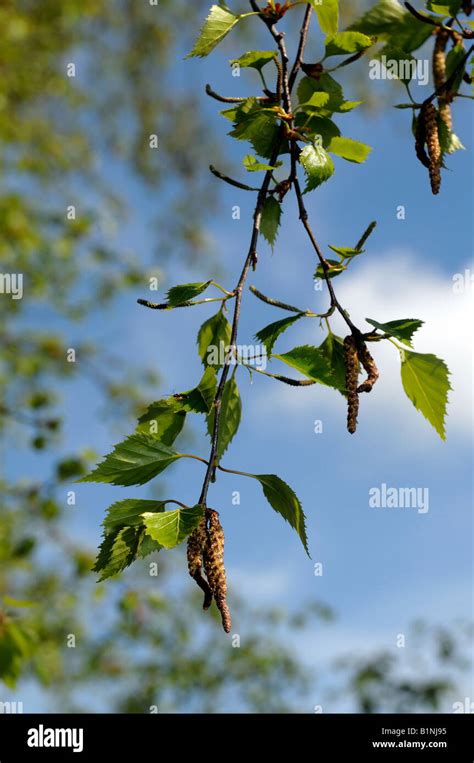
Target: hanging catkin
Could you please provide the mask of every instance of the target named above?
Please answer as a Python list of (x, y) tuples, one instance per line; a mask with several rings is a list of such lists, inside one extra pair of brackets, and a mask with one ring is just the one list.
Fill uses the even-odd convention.
[(370, 392), (379, 377), (379, 372), (373, 358), (367, 348), (366, 344), (362, 342), (358, 348), (358, 357), (363, 367), (367, 374), (367, 378), (357, 389), (357, 393), (366, 392)]
[[(433, 51), (432, 65), (434, 82), (436, 90), (442, 88), (446, 81), (446, 55), (445, 51), (449, 37), (449, 33), (440, 27), (436, 33), (436, 39)], [(450, 131), (452, 130), (452, 118), (449, 93), (443, 91), (438, 97), (439, 115)]]
[(231, 629), (231, 618), (229, 609), (226, 602), (227, 590), (226, 573), (224, 563), (224, 532), (219, 520), (219, 513), (211, 509), (206, 509), (206, 516), (207, 520), (206, 541), (204, 548), (204, 566), (209, 586), (218, 608), (221, 614), (222, 624), (226, 633), (229, 633)]
[(430, 161), (425, 149), (426, 136), (425, 123), (422, 113), (421, 112), (417, 119), (415, 137), (415, 149), (417, 157), (422, 164), (428, 169), (430, 166)]
[(356, 342), (353, 336), (349, 335), (344, 340), (345, 365), (346, 369), (346, 385), (348, 406), (347, 423), (347, 427), (350, 434), (355, 433), (357, 425), (357, 419), (359, 403), (357, 388), (358, 381), (359, 365)]
[(439, 194), (441, 179), (440, 170), (441, 150), (439, 140), (437, 117), (437, 113), (436, 108), (430, 103), (424, 104), (420, 112), (420, 119), (423, 118), (425, 126), (427, 148), (430, 161), (429, 171), (431, 187), (433, 194)]
[(212, 593), (208, 583), (202, 575), (202, 570), (204, 559), (204, 548), (207, 538), (204, 518), (195, 530), (189, 535), (187, 543), (187, 558), (189, 574), (190, 574), (204, 593), (204, 598), (203, 609), (207, 610), (210, 606), (212, 602)]

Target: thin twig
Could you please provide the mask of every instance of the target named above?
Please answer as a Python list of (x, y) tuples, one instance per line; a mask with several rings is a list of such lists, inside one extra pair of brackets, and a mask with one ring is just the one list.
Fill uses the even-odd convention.
[(308, 217), (308, 213), (305, 206), (301, 189), (297, 175), (296, 162), (294, 148), (292, 148), (293, 159), (294, 187), (299, 209), (299, 216), (320, 262), (323, 272), (323, 276), (330, 294), (331, 304), (340, 314), (350, 329), (352, 334), (359, 336), (361, 332), (353, 323), (347, 313), (342, 307), (337, 299), (331, 279), (328, 272), (330, 267), (323, 255), (312, 230)]
[[(272, 170), (267, 170), (261, 185), (254, 210), (252, 230), (248, 252), (235, 291), (235, 302), (228, 356), (222, 370), (220, 379), (213, 403), (214, 419), (210, 456), (199, 499), (199, 504), (206, 504), (210, 481), (215, 479), (220, 428), (222, 398), (230, 367), (230, 361), (236, 352), (236, 344), (244, 285), (251, 267), (255, 268), (257, 261), (257, 246), (259, 235), (262, 212), (272, 178)], [(289, 94), (288, 77), (288, 58), (284, 47), (283, 38), (275, 29), (273, 25), (267, 25), (278, 44), (281, 57), (282, 71), (282, 83), (285, 109), (286, 108)], [(285, 133), (283, 126), (281, 126), (274, 144), (269, 162), (270, 166), (275, 165)], [(261, 11), (254, 0), (250, 0), (253, 10)], [(305, 14), (304, 25), (309, 14)]]
[(240, 189), (248, 191), (254, 191), (258, 192), (259, 188), (249, 186), (245, 184), (231, 178), (225, 175), (218, 170), (212, 165), (208, 166), (212, 174), (229, 184)]
[(424, 23), (437, 27), (441, 27), (443, 26), (440, 21), (432, 19), (432, 18), (421, 13), (414, 8), (409, 2), (405, 2), (404, 4), (408, 11), (418, 20)]
[(301, 66), (307, 39), (312, 12), (312, 7), (308, 3), (300, 33), (300, 40), (296, 58), (289, 77), (289, 90), (292, 91), (296, 78)]
[(366, 241), (372, 233), (375, 228), (377, 224), (376, 221), (372, 221), (362, 235), (355, 247), (356, 250), (361, 250)]
[[(249, 97), (231, 97), (223, 96), (214, 91), (208, 83), (205, 87), (205, 91), (209, 96), (218, 101), (223, 103), (236, 104), (245, 102)], [(254, 97), (255, 100), (263, 102), (270, 102), (272, 99), (268, 96), (258, 96)]]
[(434, 26), (449, 32), (450, 36), (453, 40), (456, 40), (456, 35), (461, 36), (465, 39), (472, 39), (474, 32), (473, 30), (468, 30), (461, 26), (461, 32), (456, 32), (451, 28), (453, 21), (451, 18), (447, 25), (445, 25), (441, 22), (423, 14), (416, 10), (409, 2), (404, 2), (405, 6), (410, 13), (420, 22)]
[(364, 49), (359, 51), (353, 55), (346, 59), (341, 62), (336, 68), (337, 69), (344, 67), (353, 63), (360, 59), (367, 51), (369, 49), (367, 48)]
[(331, 308), (328, 312), (319, 314), (309, 310), (302, 310), (294, 306), (288, 304), (267, 296), (262, 293), (252, 285), (249, 288), (252, 293), (260, 300), (270, 305), (283, 309), (287, 311), (296, 313), (301, 316), (308, 317), (323, 318), (328, 317), (333, 313), (335, 308)]

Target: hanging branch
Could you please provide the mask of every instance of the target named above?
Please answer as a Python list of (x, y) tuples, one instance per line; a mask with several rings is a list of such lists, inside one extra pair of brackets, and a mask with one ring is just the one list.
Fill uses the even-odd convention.
[[(304, 196), (327, 180), (335, 170), (330, 153), (358, 163), (366, 159), (371, 147), (343, 136), (327, 115), (351, 110), (352, 103), (344, 101), (342, 89), (320, 64), (303, 64), (314, 4), (306, 3), (295, 58), (290, 65), (285, 36), (275, 25), (285, 14), (302, 3), (269, 3), (261, 8), (255, 0), (250, 0), (251, 13), (236, 14), (223, 5), (213, 5), (190, 56), (206, 57), (237, 24), (251, 15), (263, 22), (275, 45), (276, 51), (251, 51), (245, 54), (245, 65), (259, 69), (264, 95), (256, 98), (233, 98), (219, 95), (208, 85), (205, 92), (219, 102), (245, 104), (231, 112), (234, 138), (250, 141), (256, 156), (247, 156), (243, 163), (249, 172), (264, 172), (260, 186), (254, 187), (227, 176), (211, 165), (209, 170), (221, 180), (238, 189), (257, 193), (248, 245), (235, 288), (228, 290), (211, 279), (172, 287), (163, 302), (137, 301), (156, 312), (217, 302), (220, 306), (217, 313), (202, 324), (198, 334), (198, 348), (205, 370), (196, 387), (167, 396), (151, 404), (139, 420), (137, 430), (123, 441), (82, 481), (123, 485), (144, 484), (177, 460), (187, 458), (205, 468), (197, 503), (194, 507), (173, 499), (162, 501), (124, 500), (111, 505), (104, 523), (105, 530), (95, 569), (105, 578), (121, 572), (130, 562), (160, 548), (171, 548), (186, 539), (188, 571), (204, 594), (204, 610), (216, 602), (225, 632), (231, 631), (224, 560), (224, 532), (218, 512), (208, 505), (209, 489), (219, 471), (257, 480), (272, 508), (291, 524), (309, 555), (304, 513), (300, 501), (287, 483), (275, 474), (253, 474), (224, 467), (220, 462), (240, 423), (241, 403), (235, 375), (239, 366), (295, 388), (324, 384), (345, 395), (347, 402), (347, 430), (352, 434), (356, 432), (361, 393), (370, 393), (379, 379), (379, 370), (366, 345), (386, 340), (399, 352), (403, 388), (411, 401), (443, 438), (450, 375), (445, 363), (434, 355), (414, 352), (411, 338), (423, 322), (413, 318), (380, 322), (366, 317), (370, 330), (361, 331), (337, 297), (333, 278), (347, 270), (353, 260), (361, 255), (376, 222), (370, 223), (354, 247), (328, 246), (340, 259), (326, 259), (310, 219)], [(249, 357), (238, 344), (243, 295), (250, 271), (258, 266), (257, 248), (261, 232), (273, 248), (280, 223), (284, 200), (290, 191), (294, 192), (300, 221), (317, 262), (315, 277), (320, 278), (330, 298), (327, 311), (319, 314), (270, 297), (251, 284), (250, 290), (261, 302), (291, 313), (258, 331), (255, 337), (263, 344)], [(473, 49), (469, 49), (446, 78), (445, 44), (447, 33), (455, 42), (462, 39), (451, 27), (451, 21), (433, 24), (416, 11), (417, 20), (437, 27), (435, 92), (421, 104), (405, 104), (401, 107), (420, 108), (416, 132), (417, 157), (428, 167), (433, 191), (439, 190), (443, 145), (434, 99), (441, 105), (449, 104)], [(272, 350), (281, 334), (303, 318), (320, 318), (328, 333), (320, 346), (302, 345), (280, 355)], [(189, 413), (204, 414), (211, 443), (208, 458), (179, 452), (173, 445)], [(336, 4), (327, 4), (321, 25), (328, 38), (326, 55), (351, 55), (331, 71), (358, 60), (364, 52), (354, 49), (354, 36), (337, 35), (338, 17)], [(257, 359), (282, 362), (300, 373), (301, 379), (265, 370)], [(261, 68), (272, 61), (276, 63), (276, 96), (269, 89)], [(347, 327), (347, 337), (333, 335), (328, 318), (337, 313)], [(372, 43), (372, 21), (365, 36), (362, 16), (356, 43), (368, 48)], [(308, 76), (301, 78), (297, 106), (293, 89), (301, 69)], [(282, 178), (277, 173), (286, 153), (291, 161)], [(200, 296), (211, 286), (220, 290), (220, 297)], [(210, 361), (210, 352), (224, 348), (224, 357)], [(302, 190), (299, 175), (300, 164), (306, 173), (306, 187)], [(445, 113), (444, 128), (451, 140), (450, 121)], [(362, 368), (367, 376), (359, 383)], [(167, 510), (169, 502), (179, 508)], [(226, 316), (231, 304), (230, 324)]]

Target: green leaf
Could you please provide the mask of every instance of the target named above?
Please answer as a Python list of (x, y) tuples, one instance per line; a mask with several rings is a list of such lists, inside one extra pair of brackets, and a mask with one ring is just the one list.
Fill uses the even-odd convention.
[(186, 413), (174, 398), (168, 398), (153, 402), (148, 408), (146, 412), (138, 419), (138, 425), (136, 431), (154, 436), (166, 445), (171, 446), (181, 432), (185, 422)]
[(451, 388), (449, 381), (449, 370), (444, 361), (431, 354), (423, 354), (401, 349), (401, 375), (404, 391), (413, 404), (432, 425), (444, 441), (445, 439), (445, 420), (448, 397), (448, 392)]
[(254, 99), (248, 99), (236, 109), (233, 116), (234, 128), (228, 135), (239, 140), (248, 140), (251, 144), (258, 155), (267, 158), (271, 155), (279, 130), (277, 123), (277, 115), (273, 109), (267, 108), (262, 106)]
[(358, 20), (351, 25), (348, 29), (359, 31), (369, 36), (375, 35), (381, 40), (386, 40), (393, 46), (409, 53), (419, 48), (432, 34), (431, 24), (421, 23), (402, 7), (398, 0), (382, 0), (375, 5)]
[(147, 535), (143, 529), (137, 551), (137, 557), (143, 558), (147, 557), (151, 553), (159, 552), (162, 548), (162, 546), (148, 535)]
[(107, 532), (119, 529), (123, 527), (128, 527), (142, 525), (143, 523), (141, 516), (144, 512), (148, 512), (152, 513), (165, 511), (165, 502), (161, 501), (140, 499), (125, 499), (112, 504), (108, 509), (103, 524)]
[[(331, 278), (335, 277), (339, 275), (347, 269), (347, 266), (340, 262), (333, 259), (326, 259), (326, 261), (330, 267), (327, 273), (327, 277)], [(320, 263), (316, 269), (314, 276), (315, 278), (324, 279), (325, 277), (325, 272), (322, 265)]]
[(295, 119), (295, 124), (297, 129), (304, 124), (307, 130), (306, 135), (310, 136), (315, 141), (319, 142), (326, 150), (333, 136), (340, 135), (340, 131), (336, 124), (330, 119), (326, 117), (316, 116), (312, 116), (308, 119), (306, 112), (298, 112)]
[(365, 161), (371, 150), (371, 147), (360, 142), (344, 137), (334, 137), (331, 141), (328, 147), (328, 151), (351, 162), (361, 163)]
[(302, 313), (275, 322), (267, 326), (256, 333), (255, 338), (264, 345), (268, 354), (271, 354), (275, 343), (279, 336), (290, 326), (300, 319), (303, 315)]
[(293, 490), (279, 476), (272, 474), (261, 474), (257, 475), (250, 475), (259, 481), (262, 487), (265, 496), (273, 509), (285, 519), (298, 534), (308, 556), (309, 554), (305, 523), (305, 516), (300, 502)]
[(327, 358), (320, 348), (308, 345), (299, 346), (284, 354), (276, 354), (271, 356), (280, 360), (289, 366), (302, 373), (305, 377), (317, 382), (332, 386), (332, 372), (329, 364)]
[(240, 110), (246, 103), (250, 102), (255, 103), (255, 99), (249, 98), (243, 103), (220, 111), (219, 113), (225, 118), (231, 122), (235, 122), (238, 116)]
[(407, 11), (402, 27), (396, 32), (391, 40), (391, 45), (407, 52), (412, 52), (420, 48), (431, 36), (432, 32), (429, 24), (425, 23), (421, 23)]
[(28, 608), (32, 606), (35, 606), (36, 602), (27, 600), (21, 600), (11, 597), (7, 595), (3, 595), (3, 602), (6, 607), (17, 608)]
[(230, 345), (231, 337), (231, 326), (221, 309), (216, 314), (204, 322), (201, 327), (198, 334), (198, 352), (205, 366), (210, 366), (217, 368), (221, 367), (225, 358), (226, 348)]
[(330, 74), (324, 73), (317, 79), (310, 77), (305, 77), (300, 81), (297, 91), (299, 103), (304, 110), (304, 104), (310, 102), (312, 97), (316, 93), (323, 92), (327, 95), (329, 95), (329, 99), (324, 107), (321, 107), (321, 116), (331, 116), (333, 112), (339, 110), (344, 101), (344, 96), (342, 87)]
[(268, 196), (265, 201), (260, 222), (260, 231), (273, 249), (276, 240), (282, 212), (281, 204), (272, 196)]
[(121, 572), (136, 559), (140, 538), (143, 531), (140, 527), (123, 527), (117, 531), (106, 534), (100, 548), (93, 570), (101, 573), (99, 581), (109, 578)]
[(380, 323), (374, 320), (366, 318), (366, 321), (377, 329), (389, 335), (410, 346), (412, 345), (412, 335), (425, 323), (421, 320), (415, 319), (400, 319), (384, 323)]
[(243, 163), (244, 167), (250, 172), (275, 170), (282, 165), (282, 161), (276, 162), (274, 166), (259, 162), (255, 156), (251, 155), (244, 156)]
[(13, 689), (17, 681), (21, 674), (24, 662), (31, 657), (33, 644), (31, 636), (15, 622), (8, 618), (5, 618), (0, 631), (0, 676), (2, 681), (8, 688)]
[(126, 486), (144, 484), (163, 471), (172, 463), (183, 456), (152, 436), (138, 433), (129, 437), (124, 441), (116, 445), (112, 453), (108, 454), (103, 462), (96, 467), (91, 473), (81, 478), (78, 482), (88, 482), (109, 483)]
[(462, 0), (455, 0), (451, 2), (445, 3), (440, 3), (432, 2), (429, 0), (428, 1), (426, 6), (428, 10), (446, 17), (453, 17), (457, 15), (460, 8), (461, 8)]
[(323, 91), (314, 91), (311, 95), (308, 101), (303, 104), (300, 104), (306, 113), (310, 113), (318, 110), (327, 105), (330, 99), (330, 94)]
[(306, 145), (300, 153), (299, 160), (306, 172), (307, 181), (304, 193), (308, 192), (314, 189), (324, 182), (328, 180), (334, 172), (334, 165), (330, 157), (322, 146), (314, 145)]
[(410, 83), (417, 66), (416, 58), (405, 50), (390, 44), (383, 47), (376, 57), (379, 59), (383, 57), (383, 65), (389, 77), (393, 79), (397, 79), (406, 85)]
[(240, 58), (231, 60), (230, 64), (238, 64), (241, 68), (249, 67), (254, 68), (260, 71), (268, 63), (276, 59), (276, 53), (273, 51), (249, 51), (241, 56)]
[[(218, 447), (217, 454), (219, 460), (227, 449), (239, 427), (241, 419), (242, 405), (238, 387), (235, 378), (235, 374), (225, 384), (221, 403), (220, 424)], [(209, 434), (212, 438), (214, 430), (215, 411), (213, 408), (207, 419), (207, 426)]]
[(145, 527), (146, 533), (154, 540), (162, 546), (166, 548), (172, 548), (181, 543), (197, 526), (203, 517), (204, 509), (203, 505), (197, 505), (193, 507), (185, 509), (179, 509), (162, 513), (144, 513), (142, 517)]
[(30, 635), (16, 622), (11, 620), (6, 624), (11, 638), (17, 649), (24, 657), (28, 657), (31, 655), (32, 639)]
[(175, 286), (170, 289), (167, 294), (167, 302), (173, 307), (187, 302), (205, 291), (210, 284), (211, 280), (205, 282), (191, 283)]
[(406, 12), (398, 0), (382, 0), (373, 6), (359, 19), (348, 28), (354, 30), (359, 30), (369, 36), (374, 35), (385, 39), (402, 27), (405, 18)]
[(338, 30), (339, 20), (339, 15), (338, 0), (309, 0), (315, 11), (318, 17), (319, 24), (322, 31), (326, 34), (331, 36), (335, 36)]
[(332, 245), (328, 245), (330, 249), (344, 258), (348, 258), (356, 256), (364, 252), (366, 250), (347, 247), (339, 247)]
[(351, 111), (359, 106), (364, 102), (361, 101), (343, 101), (339, 106), (337, 110), (338, 112), (342, 113), (346, 113), (350, 111)]
[(212, 366), (208, 366), (205, 371), (197, 387), (186, 392), (175, 395), (174, 398), (178, 401), (179, 405), (183, 407), (184, 411), (196, 413), (209, 413), (214, 400), (217, 388), (216, 369)]
[(373, 44), (371, 38), (361, 33), (357, 32), (346, 31), (337, 34), (330, 38), (326, 38), (325, 57), (337, 55), (355, 53), (361, 51), (369, 47)]
[(331, 375), (325, 383), (330, 386), (332, 386), (345, 396), (347, 395), (346, 386), (346, 373), (345, 354), (344, 350), (343, 339), (329, 332), (327, 336), (318, 349), (327, 361), (331, 370)]
[(465, 148), (458, 137), (450, 130), (442, 118), (438, 116), (438, 126), (439, 140), (442, 153), (451, 154), (458, 150), (465, 150)]
[[(462, 43), (458, 43), (451, 49), (446, 57), (446, 79), (449, 79), (460, 64), (466, 53)], [(453, 92), (457, 92), (461, 84), (463, 77), (465, 67), (462, 67), (458, 72), (453, 83), (449, 89)]]
[(246, 14), (236, 15), (227, 8), (220, 5), (212, 5), (208, 16), (201, 30), (198, 38), (191, 52), (187, 57), (206, 57), (224, 38), (241, 19), (250, 14)]

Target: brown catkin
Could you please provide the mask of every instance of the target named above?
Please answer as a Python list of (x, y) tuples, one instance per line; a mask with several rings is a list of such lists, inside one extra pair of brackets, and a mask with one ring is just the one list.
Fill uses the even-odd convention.
[(202, 575), (202, 569), (204, 561), (204, 548), (207, 538), (204, 518), (195, 530), (189, 535), (187, 543), (187, 558), (189, 574), (190, 574), (204, 593), (204, 598), (203, 609), (207, 610), (210, 606), (212, 602), (212, 593), (208, 583)]
[[(432, 65), (434, 82), (436, 90), (442, 88), (446, 81), (446, 48), (449, 37), (449, 33), (445, 30), (440, 28), (437, 32), (433, 53)], [(452, 130), (452, 118), (449, 93), (443, 91), (438, 97), (439, 115), (450, 131)]]
[(433, 50), (432, 67), (434, 83), (436, 90), (444, 85), (446, 77), (446, 62), (445, 51), (449, 36), (448, 31), (439, 28), (436, 33), (436, 38)]
[(359, 364), (356, 344), (354, 336), (350, 335), (344, 338), (344, 346), (346, 373), (346, 384), (348, 405), (347, 426), (349, 433), (355, 433), (357, 425), (357, 419), (359, 404), (357, 389), (359, 368)]
[(420, 115), (424, 120), (428, 153), (430, 160), (429, 172), (432, 191), (434, 195), (439, 192), (441, 180), (440, 169), (441, 151), (438, 132), (437, 112), (433, 104), (429, 103), (423, 105)]
[(358, 357), (363, 367), (367, 374), (367, 378), (357, 389), (357, 393), (366, 392), (370, 392), (379, 377), (379, 372), (373, 358), (368, 350), (366, 345), (362, 342), (358, 348)]
[(415, 142), (415, 149), (417, 157), (422, 164), (428, 169), (430, 166), (430, 161), (425, 149), (426, 135), (425, 124), (423, 116), (420, 110), (420, 114), (418, 117), (416, 125)]
[(231, 629), (231, 618), (226, 599), (227, 595), (227, 588), (226, 573), (224, 563), (224, 532), (219, 520), (219, 513), (211, 509), (207, 509), (206, 512), (207, 523), (206, 542), (204, 549), (204, 566), (209, 586), (221, 614), (222, 624), (226, 633), (229, 633)]
[(439, 114), (448, 129), (452, 132), (452, 116), (450, 104), (445, 100), (439, 99)]

